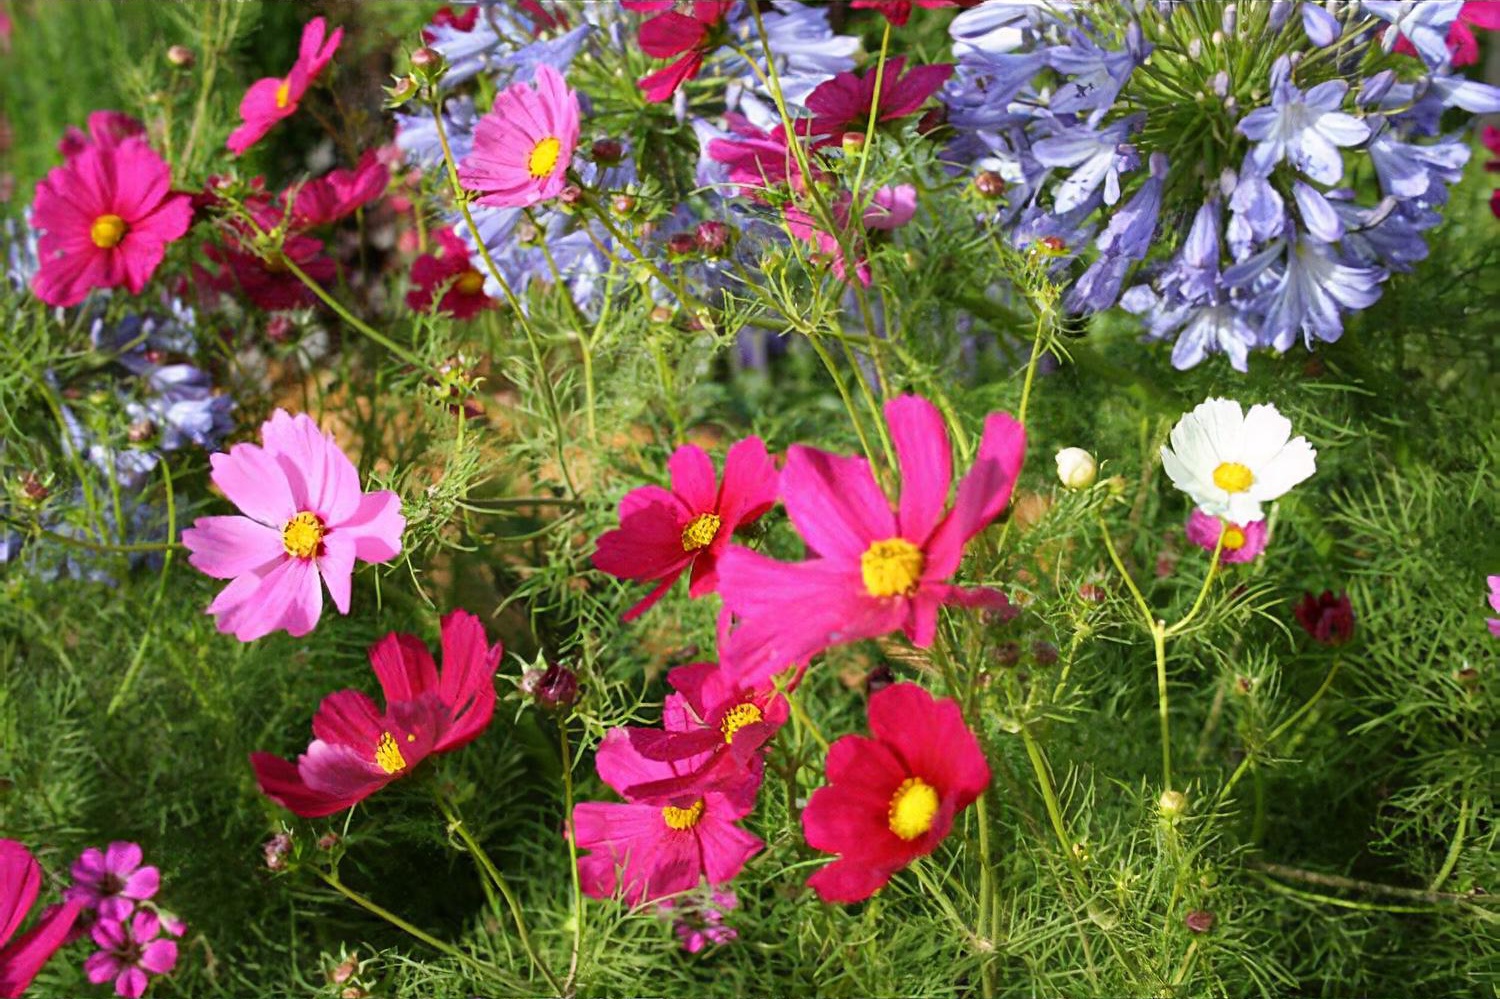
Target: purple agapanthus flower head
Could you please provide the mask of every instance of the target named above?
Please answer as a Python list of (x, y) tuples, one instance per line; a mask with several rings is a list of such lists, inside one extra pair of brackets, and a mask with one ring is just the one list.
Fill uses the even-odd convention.
[(1336, 248), (1315, 239), (1294, 237), (1274, 243), (1265, 250), (1227, 269), (1224, 276), (1228, 286), (1250, 290), (1265, 318), (1261, 333), (1263, 340), (1281, 352), (1290, 349), (1300, 334), (1309, 346), (1316, 340), (1335, 342), (1343, 333), (1342, 313), (1366, 308), (1379, 298), (1385, 273), (1377, 268), (1344, 262)]
[[(164, 926), (156, 912), (142, 910), (126, 920), (102, 918), (93, 926), (91, 933), (93, 941), (100, 949), (85, 960), (84, 971), (91, 983), (100, 984), (113, 980), (116, 994), (123, 999), (139, 999), (146, 992), (150, 976), (168, 974), (175, 968), (178, 956), (177, 942), (161, 934), (165, 928), (170, 933), (172, 927)], [(176, 924), (180, 934), (182, 924)]]
[(1073, 171), (1054, 190), (1054, 208), (1060, 213), (1070, 212), (1083, 204), (1103, 186), (1103, 204), (1112, 205), (1119, 201), (1121, 190), (1121, 175), (1139, 167), (1140, 156), (1127, 140), (1130, 133), (1140, 122), (1140, 116), (1132, 116), (1097, 130), (1085, 124), (1071, 126), (1036, 142), (1031, 149), (1035, 158), (1043, 166), (1056, 168), (1071, 167)]
[(103, 851), (96, 848), (87, 848), (72, 867), (73, 885), (66, 890), (65, 898), (82, 901), (97, 912), (101, 920), (123, 921), (130, 916), (137, 902), (152, 898), (160, 887), (160, 872), (155, 866), (143, 866), (143, 851), (137, 843), (115, 840)]
[(1254, 109), (1239, 122), (1238, 131), (1256, 143), (1246, 162), (1263, 176), (1284, 159), (1316, 182), (1335, 184), (1343, 177), (1343, 162), (1339, 148), (1356, 145), (1369, 138), (1370, 128), (1360, 119), (1339, 110), (1349, 89), (1345, 80), (1325, 81), (1304, 92), (1291, 82), (1290, 60), (1281, 56), (1272, 71), (1272, 102), (1270, 106)]

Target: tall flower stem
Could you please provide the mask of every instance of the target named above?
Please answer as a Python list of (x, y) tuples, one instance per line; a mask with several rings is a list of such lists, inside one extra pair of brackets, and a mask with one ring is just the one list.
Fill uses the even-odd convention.
[(539, 972), (552, 990), (559, 995), (563, 994), (563, 988), (535, 949), (527, 929), (523, 911), (513, 890), (488, 855), (473, 837), (450, 802), (440, 796), (438, 800), (439, 807), (447, 821), (449, 829), (456, 833), (476, 863), (505, 900), (511, 912), (521, 944), (532, 964)]
[[(564, 994), (571, 994), (574, 989), (582, 943), (583, 907), (578, 862), (577, 846), (574, 838), (571, 834), (566, 837), (569, 854), (573, 917), (573, 930), (570, 963)], [(565, 821), (571, 825), (574, 808), (574, 793), (572, 769), (573, 757), (567, 726), (567, 717), (561, 717), (558, 722), (564, 794)]]
[(292, 260), (282, 255), (280, 262), (320, 300), (347, 324), (391, 353), (419, 370), (430, 371), (428, 365), (413, 353), (357, 317)]

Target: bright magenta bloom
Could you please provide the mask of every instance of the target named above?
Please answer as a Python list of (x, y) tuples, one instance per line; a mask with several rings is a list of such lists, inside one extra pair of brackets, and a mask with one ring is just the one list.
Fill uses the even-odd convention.
[(65, 942), (85, 902), (73, 900), (46, 910), (30, 931), (18, 938), (16, 934), (35, 902), (41, 886), (42, 872), (40, 865), (24, 845), (14, 840), (0, 838), (0, 999), (18, 999), (50, 958)]
[(1187, 522), (1185, 532), (1189, 541), (1211, 553), (1218, 544), (1221, 531), (1225, 534), (1219, 558), (1222, 563), (1246, 563), (1255, 559), (1265, 548), (1267, 540), (1267, 524), (1265, 520), (1242, 524), (1233, 524), (1194, 508)]
[(734, 0), (693, 0), (687, 13), (680, 12), (674, 0), (621, 0), (624, 9), (656, 14), (641, 24), (638, 39), (642, 51), (654, 58), (663, 59), (679, 58), (666, 67), (641, 79), (639, 83), (648, 101), (655, 103), (668, 100), (684, 82), (696, 77), (707, 54), (714, 45), (713, 33), (733, 5)]
[(189, 196), (170, 192), (171, 172), (166, 163), (139, 136), (113, 144), (86, 144), (37, 184), (31, 225), (42, 231), (38, 245), (39, 269), (31, 286), (39, 298), (50, 305), (68, 306), (80, 303), (91, 289), (124, 286), (133, 294), (140, 294), (163, 258), (166, 246), (186, 233), (193, 217)]
[(442, 666), (439, 672), (425, 644), (410, 634), (390, 633), (370, 648), (369, 656), (387, 704), (383, 714), (365, 692), (345, 689), (325, 697), (312, 723), (314, 739), (295, 764), (269, 753), (255, 752), (249, 756), (263, 794), (300, 816), (313, 819), (346, 809), (410, 772), (427, 756), (460, 748), (475, 739), (491, 721), (496, 697), (492, 680), (503, 651), (500, 642), (490, 647), (478, 617), (458, 609), (442, 618)]
[(59, 151), (66, 160), (70, 160), (90, 145), (113, 148), (130, 138), (145, 136), (146, 132), (144, 124), (132, 116), (119, 111), (102, 110), (90, 113), (87, 120), (88, 128), (87, 134), (73, 125), (68, 128), (58, 146)]
[(978, 740), (965, 725), (958, 706), (952, 699), (935, 700), (928, 692), (913, 683), (897, 683), (873, 693), (868, 708), (871, 738), (853, 735), (841, 737), (830, 747), (825, 768), (828, 784), (814, 792), (801, 818), (805, 836), (811, 847), (839, 856), (807, 880), (824, 901), (846, 903), (865, 900), (915, 859), (930, 854), (949, 833), (955, 816), (979, 797), (990, 782), (990, 772)]
[(389, 185), (390, 175), (388, 168), (380, 162), (374, 150), (367, 150), (354, 170), (335, 169), (318, 178), (311, 179), (289, 194), (292, 218), (295, 224), (308, 227), (332, 223), (352, 214), (359, 208), (382, 196)]
[(854, 9), (876, 9), (895, 26), (904, 26), (909, 18), (914, 4), (927, 9), (955, 6), (962, 6), (966, 7), (975, 5), (980, 0), (852, 0), (850, 6)]
[(672, 490), (646, 485), (623, 496), (619, 509), (621, 526), (600, 536), (592, 563), (599, 570), (623, 579), (662, 582), (624, 615), (623, 620), (634, 620), (662, 598), (684, 571), (691, 569), (690, 596), (696, 598), (715, 591), (718, 584), (717, 564), (736, 529), (757, 519), (775, 503), (778, 474), (760, 438), (751, 436), (733, 445), (725, 457), (723, 484), (716, 486), (714, 465), (706, 453), (692, 444), (679, 447), (668, 461)]
[(491, 110), (476, 125), (472, 152), (459, 164), (459, 178), (464, 187), (479, 193), (478, 203), (498, 207), (529, 207), (557, 196), (567, 184), (566, 174), (579, 138), (580, 110), (577, 93), (568, 88), (561, 74), (543, 63), (536, 69), (535, 88), (518, 82), (496, 96)]
[[(821, 84), (807, 97), (806, 106), (815, 115), (804, 134), (822, 137), (817, 145), (840, 143), (847, 132), (864, 136), (872, 109), (876, 110), (878, 123), (894, 121), (915, 114), (954, 72), (951, 64), (919, 65), (905, 71), (905, 56), (887, 59), (883, 69), (874, 66), (862, 75), (851, 72), (842, 72)], [(877, 101), (877, 71), (881, 78)]]
[(742, 684), (757, 684), (829, 647), (902, 630), (920, 648), (932, 644), (940, 605), (947, 603), (1009, 611), (1005, 596), (992, 589), (967, 590), (947, 583), (957, 569), (967, 542), (1004, 510), (1024, 458), (1025, 431), (1009, 414), (993, 413), (987, 418), (974, 465), (959, 484), (952, 508), (945, 513), (952, 475), (950, 446), (943, 420), (935, 406), (918, 396), (904, 396), (886, 401), (885, 412), (900, 466), (902, 487), (898, 511), (893, 511), (864, 458), (837, 455), (801, 445), (791, 447), (782, 474), (782, 498), (792, 522), (815, 557), (789, 565), (742, 547), (731, 547), (721, 558), (719, 590), (727, 608), (743, 621), (731, 637), (721, 661)]
[(399, 554), (404, 523), (399, 496), (389, 491), (362, 492), (354, 465), (309, 416), (277, 410), (261, 429), (263, 446), (242, 443), (211, 457), (212, 481), (244, 515), (199, 518), (182, 536), (193, 566), (215, 578), (233, 580), (208, 607), (220, 631), (248, 642), (280, 629), (301, 637), (318, 623), (323, 604), (321, 577), (341, 615), (348, 613), (354, 561), (385, 562)]
[(137, 843), (115, 840), (103, 852), (97, 848), (87, 848), (71, 868), (74, 884), (65, 891), (65, 898), (79, 900), (96, 911), (101, 919), (123, 921), (134, 911), (136, 902), (152, 898), (160, 887), (159, 869), (153, 866), (143, 866), (143, 851)]
[[(1492, 575), (1487, 577), (1487, 582), (1490, 590), (1489, 603), (1492, 610), (1500, 614), (1500, 575)], [(1500, 619), (1488, 619), (1487, 624), (1492, 635), (1500, 637)]]
[(113, 979), (116, 994), (124, 999), (141, 999), (149, 983), (149, 976), (167, 974), (175, 968), (178, 956), (177, 942), (162, 935), (164, 925), (156, 912), (143, 910), (136, 913), (128, 922), (104, 919), (94, 925), (91, 934), (93, 940), (100, 949), (85, 960), (84, 969), (90, 981), (98, 985)]
[(423, 254), (412, 264), (411, 277), (412, 287), (406, 297), (407, 306), (416, 312), (425, 312), (433, 308), (434, 300), (438, 298), (437, 309), (458, 319), (467, 319), (499, 303), (486, 294), (484, 276), (476, 268), (467, 246), (450, 227), (438, 231), (436, 237), (442, 251), (441, 255)]
[(310, 84), (332, 59), (341, 42), (343, 31), (341, 27), (328, 36), (325, 18), (316, 17), (304, 26), (297, 59), (286, 78), (263, 78), (251, 85), (242, 99), (239, 109), (243, 124), (232, 132), (226, 143), (227, 148), (236, 155), (242, 154), (267, 134), (277, 122), (295, 113)]
[[(571, 831), (578, 848), (592, 852), (578, 860), (583, 892), (594, 898), (611, 898), (618, 893), (633, 906), (696, 887), (705, 876), (711, 885), (721, 885), (735, 878), (747, 860), (763, 847), (763, 841), (734, 824), (752, 810), (761, 777), (757, 769), (721, 791), (706, 791), (699, 797), (673, 805), (671, 796), (633, 799), (628, 803), (585, 802), (575, 805)], [(646, 760), (631, 745), (629, 734), (618, 728), (608, 732), (596, 755), (596, 768), (601, 778), (623, 796), (627, 787), (649, 784), (678, 774), (676, 764)]]
[[(800, 167), (788, 142), (785, 127), (779, 124), (769, 131), (759, 128), (741, 114), (731, 112), (724, 115), (729, 137), (711, 139), (707, 148), (709, 158), (727, 167), (727, 179), (752, 196), (761, 189), (789, 182), (794, 190), (805, 191), (806, 185)], [(816, 181), (825, 177), (813, 161), (808, 165)]]

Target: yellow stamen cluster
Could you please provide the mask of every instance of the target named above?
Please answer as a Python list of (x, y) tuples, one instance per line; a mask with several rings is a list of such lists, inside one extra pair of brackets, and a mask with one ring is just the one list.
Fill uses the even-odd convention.
[(454, 285), (454, 289), (460, 294), (473, 296), (480, 293), (484, 286), (484, 278), (478, 271), (470, 269), (460, 275)]
[(557, 137), (547, 136), (539, 141), (534, 147), (529, 156), (527, 165), (529, 174), (536, 179), (542, 179), (550, 176), (557, 165), (561, 149), (561, 142)]
[[(407, 764), (393, 735), (389, 732), (383, 732), (377, 742), (375, 754), (375, 763), (387, 774), (396, 774), (406, 769)], [(409, 735), (407, 741), (411, 741), (413, 737)]]
[(697, 825), (701, 819), (705, 808), (705, 801), (700, 798), (687, 808), (679, 808), (672, 806), (663, 807), (662, 812), (663, 818), (667, 826), (671, 829), (681, 831), (691, 829)]
[(283, 527), (283, 544), (285, 552), (290, 556), (305, 559), (313, 558), (320, 550), (325, 530), (323, 523), (317, 515), (307, 511), (299, 513)]
[(1231, 494), (1247, 491), (1254, 481), (1254, 476), (1251, 470), (1244, 465), (1237, 462), (1225, 462), (1218, 465), (1212, 474), (1213, 481), (1216, 486)]
[(685, 552), (692, 552), (708, 546), (713, 542), (721, 526), (721, 518), (715, 513), (704, 513), (695, 517), (684, 527), (681, 537), (682, 547)]
[(278, 109), (284, 109), (288, 106), (290, 99), (290, 80), (289, 78), (282, 81), (277, 90), (275, 96), (276, 105)]
[(113, 214), (104, 214), (95, 219), (90, 228), (90, 237), (95, 246), (104, 249), (109, 249), (118, 245), (124, 238), (128, 230), (128, 226), (120, 216)]
[(936, 790), (919, 778), (911, 777), (903, 781), (891, 799), (888, 815), (888, 826), (894, 834), (905, 841), (913, 840), (925, 833), (931, 828), (939, 806), (939, 799)]
[(916, 590), (925, 564), (925, 557), (920, 548), (901, 537), (874, 542), (861, 558), (862, 579), (869, 594), (875, 597), (907, 596)]
[(1227, 551), (1235, 551), (1244, 547), (1247, 539), (1242, 529), (1232, 524), (1225, 524), (1222, 534), (1222, 548)]
[(761, 711), (754, 703), (745, 702), (735, 706), (725, 713), (721, 721), (720, 728), (725, 740), (726, 744), (732, 743), (735, 733), (744, 727), (761, 721), (763, 716)]

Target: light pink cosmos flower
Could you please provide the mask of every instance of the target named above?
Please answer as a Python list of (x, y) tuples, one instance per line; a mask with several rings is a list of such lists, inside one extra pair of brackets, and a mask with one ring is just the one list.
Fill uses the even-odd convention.
[(84, 971), (91, 983), (100, 984), (113, 979), (116, 994), (124, 999), (139, 999), (145, 992), (151, 975), (164, 975), (174, 970), (178, 956), (176, 941), (161, 935), (164, 928), (160, 918), (155, 912), (144, 910), (136, 913), (128, 922), (104, 919), (94, 925), (91, 935), (99, 950), (85, 960)]
[(242, 154), (267, 134), (276, 123), (295, 113), (310, 84), (332, 59), (341, 42), (343, 31), (341, 27), (328, 36), (325, 18), (316, 17), (304, 26), (297, 59), (286, 78), (271, 77), (260, 79), (250, 86), (242, 99), (239, 110), (244, 123), (232, 132), (225, 144), (234, 155)]
[(96, 911), (101, 919), (120, 921), (127, 919), (135, 908), (135, 902), (153, 898), (160, 886), (160, 872), (155, 866), (142, 866), (143, 854), (141, 847), (134, 842), (114, 841), (103, 852), (97, 848), (86, 849), (72, 867), (74, 884), (65, 891), (65, 898), (78, 900)]
[(580, 109), (577, 93), (567, 87), (561, 74), (543, 63), (536, 69), (535, 88), (518, 82), (496, 96), (491, 110), (478, 121), (471, 153), (459, 164), (459, 179), (465, 188), (479, 192), (478, 203), (498, 207), (529, 207), (557, 196), (566, 184), (566, 176), (580, 133)]
[(1185, 532), (1189, 541), (1210, 553), (1218, 546), (1221, 530), (1224, 538), (1219, 558), (1223, 564), (1246, 563), (1252, 561), (1265, 549), (1267, 541), (1267, 522), (1263, 520), (1242, 524), (1233, 524), (1195, 508), (1187, 521)]
[[(891, 232), (908, 224), (915, 215), (917, 199), (915, 186), (908, 184), (881, 187), (875, 192), (861, 214), (861, 220), (866, 230)], [(837, 237), (817, 227), (813, 218), (800, 208), (789, 204), (783, 211), (792, 236), (814, 243), (820, 253), (832, 260), (833, 270), (838, 277), (848, 280), (848, 265)], [(865, 250), (865, 236), (855, 233), (847, 237), (857, 258), (854, 269), (857, 278), (866, 288), (871, 284), (872, 276)], [(848, 229), (852, 194), (846, 190), (832, 209), (835, 220), (841, 228)]]
[[(1500, 613), (1500, 575), (1492, 575), (1487, 577), (1487, 582), (1490, 590), (1489, 601), (1492, 610)], [(1488, 619), (1487, 623), (1492, 635), (1500, 637), (1500, 619)]]
[(786, 564), (745, 548), (732, 546), (719, 561), (720, 592), (727, 608), (741, 620), (722, 655), (722, 667), (742, 686), (760, 682), (833, 646), (903, 630), (917, 647), (929, 647), (935, 636), (939, 607), (946, 603), (1010, 612), (1005, 596), (993, 589), (966, 589), (949, 584), (968, 541), (1005, 509), (1024, 458), (1025, 430), (1008, 413), (989, 414), (972, 469), (960, 481), (951, 510), (946, 511), (952, 475), (950, 442), (938, 409), (920, 396), (904, 396), (886, 401), (885, 412), (903, 478), (898, 510), (893, 511), (864, 458), (842, 456), (799, 445), (790, 448), (781, 479), (782, 498), (792, 522), (815, 557), (799, 563)]
[(348, 613), (354, 561), (385, 562), (399, 554), (404, 521), (399, 497), (391, 491), (362, 492), (356, 469), (331, 436), (323, 433), (309, 416), (278, 411), (261, 427), (262, 446), (243, 443), (211, 456), (212, 480), (244, 515), (199, 518), (182, 536), (193, 566), (215, 578), (233, 580), (208, 607), (220, 630), (248, 642), (280, 629), (296, 637), (309, 633), (319, 620), (323, 604), (321, 576), (340, 614)]
[(39, 269), (31, 286), (36, 295), (51, 306), (72, 306), (82, 301), (91, 289), (124, 286), (133, 294), (140, 294), (164, 257), (166, 246), (185, 234), (192, 219), (191, 198), (170, 192), (171, 172), (165, 161), (138, 136), (113, 145), (86, 144), (37, 184), (31, 224), (42, 232), (38, 244)]

